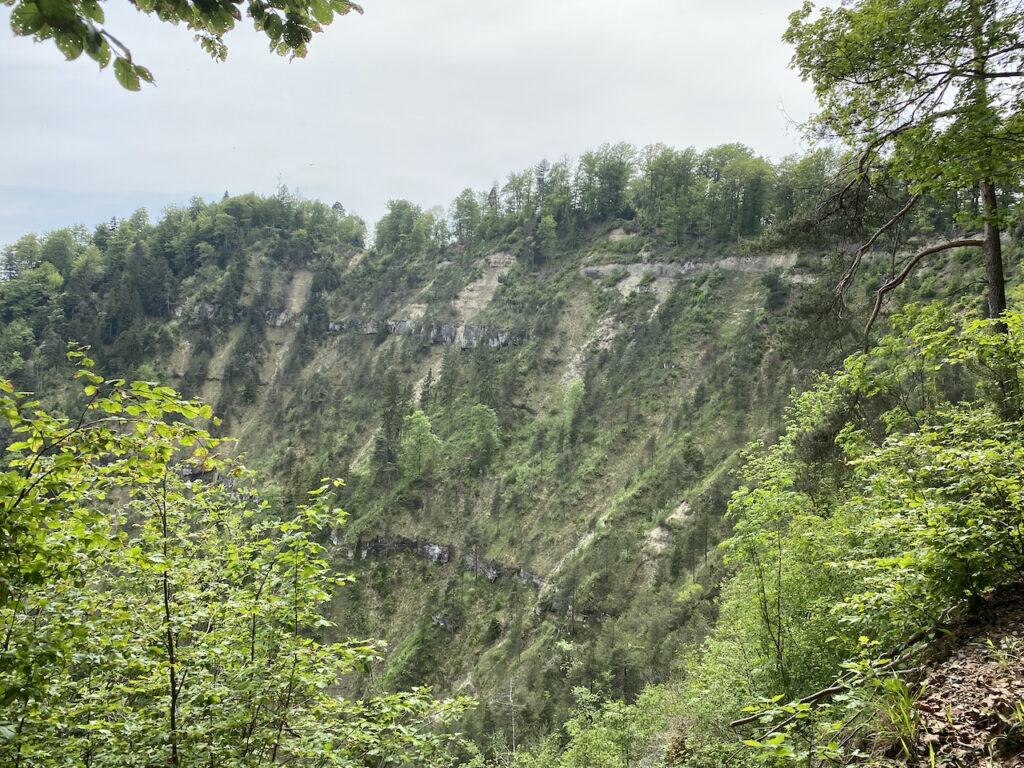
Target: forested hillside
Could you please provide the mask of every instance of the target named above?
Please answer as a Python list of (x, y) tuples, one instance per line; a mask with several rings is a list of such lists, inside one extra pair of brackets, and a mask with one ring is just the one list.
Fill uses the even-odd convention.
[[(328, 476), (342, 478), (337, 500), (349, 515), (343, 524), (316, 517), (312, 535), (334, 574), (354, 576), (326, 606), (331, 625), (307, 630), (324, 642), (376, 636), (389, 646), (369, 677), (345, 676), (339, 690), (351, 695), (386, 694), (420, 685), (477, 698), (461, 725), (485, 761), (578, 754), (566, 764), (590, 764), (578, 750), (609, 749), (627, 766), (631, 749), (663, 755), (672, 713), (688, 713), (669, 750), (674, 759), (715, 765), (734, 742), (718, 729), (763, 696), (765, 725), (788, 700), (832, 681), (847, 658), (876, 663), (844, 626), (889, 648), (926, 613), (930, 621), (966, 588), (959, 582), (891, 595), (873, 581), (925, 557), (928, 572), (946, 572), (948, 551), (928, 547), (957, 533), (852, 511), (867, 502), (863, 483), (879, 484), (877, 499), (902, 498), (900, 463), (929, 450), (946, 431), (999, 442), (1010, 455), (943, 457), (972, 466), (1019, 460), (1006, 420), (1019, 418), (1016, 388), (993, 402), (993, 418), (960, 403), (1006, 384), (993, 370), (1017, 370), (1019, 353), (982, 335), (948, 330), (958, 312), (981, 315), (980, 264), (972, 249), (953, 250), (919, 266), (893, 298), (944, 302), (908, 313), (881, 353), (847, 362), (844, 375), (819, 381), (864, 343), (862, 328), (877, 289), (906, 249), (934, 242), (980, 208), (977, 194), (923, 198), (899, 230), (881, 234), (842, 304), (832, 294), (847, 265), (843, 258), (905, 204), (907, 187), (892, 181), (889, 196), (857, 194), (855, 217), (820, 203), (847, 184), (845, 160), (825, 150), (773, 164), (738, 144), (706, 151), (614, 145), (557, 164), (540, 163), (484, 191), (465, 190), (445, 212), (392, 200), (370, 243), (365, 224), (342, 207), (298, 199), (283, 188), (272, 198), (244, 195), (99, 225), (27, 236), (5, 249), (0, 299), (2, 373), (60, 413), (79, 413), (90, 397), (68, 383), (67, 341), (88, 345), (100, 378), (156, 381), (214, 406), (218, 455), (244, 458), (259, 479), (237, 481), (225, 468), (204, 469), (204, 482), (263, 500), (260, 520), (281, 520)], [(980, 596), (1006, 569), (964, 571), (969, 595)], [(1009, 546), (970, 524), (971, 552)], [(833, 603), (872, 614), (862, 621), (828, 610)], [(847, 557), (860, 582), (829, 570)], [(786, 727), (772, 749), (807, 738)], [(765, 658), (751, 671), (736, 660), (756, 652)], [(744, 460), (751, 440), (770, 449)], [(787, 415), (790, 394), (810, 388)], [(920, 448), (891, 447), (899, 435)], [(1017, 241), (1003, 245), (1013, 263)]]

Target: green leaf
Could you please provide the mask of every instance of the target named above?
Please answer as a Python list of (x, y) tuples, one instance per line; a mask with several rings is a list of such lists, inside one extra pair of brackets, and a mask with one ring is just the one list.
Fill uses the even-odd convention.
[(78, 15), (72, 0), (36, 0), (40, 12), (46, 22), (54, 27), (64, 29), (74, 24), (78, 19)]
[(152, 74), (148, 68), (140, 65), (134, 65), (135, 72), (141, 80), (153, 85), (155, 81)]
[(280, 39), (284, 29), (284, 25), (279, 17), (273, 13), (268, 13), (264, 19), (263, 26), (266, 33), (272, 41), (276, 41)]
[(323, 24), (329, 24), (332, 20), (334, 15), (334, 11), (327, 0), (311, 0), (310, 5), (310, 9), (314, 18), (319, 22)]
[(360, 14), (364, 13), (362, 7), (354, 3), (343, 0), (331, 0), (331, 5), (339, 15), (346, 15), (353, 10)]
[(114, 70), (115, 76), (122, 87), (130, 91), (139, 91), (141, 88), (140, 77), (129, 60), (125, 58), (119, 57), (114, 60)]
[(37, 5), (31, 2), (27, 2), (17, 6), (11, 13), (10, 22), (13, 31), (19, 35), (30, 35), (35, 33), (43, 27), (45, 23)]
[(97, 23), (103, 23), (105, 17), (102, 9), (98, 3), (94, 0), (84, 0), (80, 5), (81, 12), (83, 16)]

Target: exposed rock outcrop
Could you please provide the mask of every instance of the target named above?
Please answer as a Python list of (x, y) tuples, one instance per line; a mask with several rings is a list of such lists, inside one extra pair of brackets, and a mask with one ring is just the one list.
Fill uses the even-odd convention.
[(375, 335), (382, 331), (388, 335), (399, 335), (411, 333), (424, 333), (432, 345), (457, 343), (462, 349), (475, 348), (483, 344), (493, 348), (511, 346), (515, 346), (525, 341), (528, 337), (527, 332), (501, 329), (492, 329), (479, 324), (468, 323), (461, 325), (431, 323), (429, 327), (408, 319), (381, 320), (341, 320), (329, 321), (326, 329), (333, 333), (353, 332), (368, 335)]
[(399, 552), (408, 551), (416, 556), (437, 564), (444, 564), (449, 562), (451, 557), (451, 548), (445, 545), (402, 537), (383, 537), (379, 536), (367, 541), (358, 539), (354, 547), (349, 547), (344, 554), (348, 560), (364, 560), (370, 557), (379, 558), (386, 558)]
[(515, 566), (505, 566), (495, 561), (491, 561), (483, 558), (477, 552), (470, 552), (464, 556), (462, 566), (465, 571), (482, 574), (492, 583), (504, 576), (519, 578), (522, 584), (530, 586), (539, 591), (544, 587), (545, 583), (539, 576), (525, 569)]
[[(376, 536), (369, 540), (358, 539), (354, 545), (344, 545), (338, 535), (337, 531), (331, 531), (331, 539), (335, 546), (344, 547), (344, 556), (349, 560), (384, 559), (402, 552), (409, 552), (415, 556), (439, 565), (447, 564), (453, 560), (453, 547), (424, 540), (413, 539), (401, 536)], [(492, 583), (503, 577), (518, 578), (523, 585), (531, 587), (539, 591), (544, 588), (545, 582), (541, 577), (524, 568), (504, 565), (495, 561), (485, 559), (476, 552), (467, 552), (462, 559), (461, 566), (464, 571), (483, 575)]]
[(475, 552), (471, 552), (466, 554), (463, 560), (463, 569), (474, 573), (483, 575), (492, 583), (502, 576), (504, 572), (504, 568), (498, 563), (484, 559)]

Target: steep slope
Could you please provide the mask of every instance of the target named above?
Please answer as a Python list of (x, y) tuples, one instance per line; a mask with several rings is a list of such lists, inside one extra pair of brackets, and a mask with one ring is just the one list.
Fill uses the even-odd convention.
[[(740, 183), (730, 205), (708, 183), (705, 194), (653, 185), (653, 170), (593, 201), (575, 200), (562, 166), (538, 176), (530, 205), (500, 207), (492, 196), (459, 196), (449, 221), (397, 200), (367, 249), (364, 223), (341, 210), (282, 195), (265, 199), (250, 195), (171, 211), (153, 225), (143, 213), (91, 233), (64, 231), (4, 251), (13, 271), (0, 288), (0, 314), (6, 326), (0, 356), (19, 385), (61, 402), (64, 393), (48, 390), (68, 338), (90, 343), (105, 375), (160, 380), (211, 402), (223, 420), (218, 433), (238, 437), (233, 449), (262, 474), (261, 497), (279, 513), (328, 476), (344, 478), (348, 525), (322, 533), (338, 570), (356, 577), (332, 605), (331, 637), (382, 636), (390, 650), (372, 685), (382, 690), (424, 683), (478, 695), (481, 703), (466, 728), (496, 750), (563, 723), (576, 687), (627, 700), (674, 673), (680, 649), (694, 646), (714, 624), (724, 567), (715, 545), (730, 533), (724, 514), (744, 445), (754, 439), (774, 441), (789, 391), (807, 385), (816, 367), (841, 358), (859, 341), (848, 318), (827, 312), (827, 277), (837, 273), (821, 244), (804, 252), (757, 250), (736, 236), (759, 234), (768, 218), (743, 209)], [(969, 281), (936, 267), (907, 286), (925, 295), (969, 290)], [(880, 275), (888, 265), (866, 261), (862, 271)]]
[(879, 747), (887, 746), (904, 764), (927, 758), (937, 765), (983, 766), (990, 765), (1019, 765), (1024, 754), (1024, 681), (1024, 602), (1021, 597), (1021, 583), (1013, 582), (990, 597), (981, 610), (956, 630), (954, 643), (947, 640), (945, 653), (917, 671), (911, 684), (912, 707), (909, 733), (883, 729), (878, 740)]
[[(572, 686), (600, 684), (608, 695), (632, 697), (646, 684), (665, 678), (679, 645), (697, 640), (713, 621), (716, 584), (722, 571), (713, 548), (726, 532), (722, 520), (738, 449), (755, 436), (772, 436), (785, 394), (798, 379), (780, 363), (777, 334), (784, 320), (767, 308), (770, 273), (787, 293), (813, 274), (794, 267), (794, 256), (757, 255), (672, 263), (648, 253), (646, 263), (622, 264), (600, 250), (612, 238), (600, 237), (539, 270), (502, 253), (425, 265), (374, 263), (365, 255), (337, 275), (338, 287), (324, 290), (306, 269), (280, 274), (269, 264), (251, 266), (264, 283), (269, 270), (280, 302), (254, 316), (238, 307), (214, 306), (214, 316), (247, 317), (218, 325), (201, 390), (216, 399), (250, 464), (267, 469), (289, 499), (327, 475), (345, 478), (350, 522), (331, 534), (337, 568), (357, 576), (333, 606), (340, 636), (383, 636), (392, 648), (378, 685), (387, 688), (424, 682), (479, 695), (478, 731), (544, 730), (562, 719)], [(255, 349), (255, 387), (225, 388), (225, 374), (244, 346)], [(196, 349), (209, 329), (192, 307), (171, 332)], [(390, 283), (379, 304), (354, 302), (360, 293), (378, 291), (379, 282)], [(311, 321), (318, 304), (330, 308), (320, 328)]]
[[(157, 379), (211, 402), (224, 421), (218, 428), (270, 483), (260, 493), (275, 509), (296, 503), (326, 475), (344, 478), (348, 525), (325, 533), (338, 570), (356, 576), (333, 605), (334, 636), (382, 636), (391, 649), (375, 685), (385, 689), (422, 683), (478, 694), (482, 703), (469, 727), (476, 732), (542, 732), (563, 719), (573, 685), (599, 686), (606, 694), (628, 698), (669, 673), (677, 646), (698, 639), (714, 621), (716, 586), (722, 571), (713, 547), (727, 532), (722, 518), (739, 447), (777, 428), (782, 402), (799, 375), (780, 361), (781, 330), (794, 322), (786, 311), (816, 262), (791, 255), (716, 255), (678, 261), (671, 250), (614, 225), (578, 234), (539, 264), (499, 245), (412, 255), (363, 250), (350, 221), (310, 205), (245, 199), (194, 211), (148, 231), (140, 220), (105, 233), (104, 251), (122, 254), (120, 288), (103, 290), (103, 271), (90, 279), (87, 250), (61, 294), (83, 296), (62, 322), (38, 327), (55, 359), (61, 335), (92, 339), (105, 374)], [(161, 242), (179, 243), (206, 218), (215, 228), (189, 246), (164, 295), (150, 295)], [(233, 230), (234, 245), (219, 251), (204, 248), (225, 213), (242, 205), (253, 224)], [(302, 231), (271, 226), (289, 210), (308, 224), (321, 219), (319, 238), (297, 247)], [(101, 308), (90, 326), (80, 304), (86, 301)], [(162, 300), (169, 316), (161, 320), (144, 314)]]

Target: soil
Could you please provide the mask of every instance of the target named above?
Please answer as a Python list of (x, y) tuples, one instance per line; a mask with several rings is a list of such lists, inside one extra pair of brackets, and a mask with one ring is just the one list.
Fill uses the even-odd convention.
[(921, 722), (915, 746), (921, 764), (944, 768), (968, 768), (994, 766), (1024, 766), (1024, 584), (1017, 582), (999, 589), (980, 608), (954, 628), (942, 660), (928, 663), (914, 687), (922, 692), (916, 704)]

